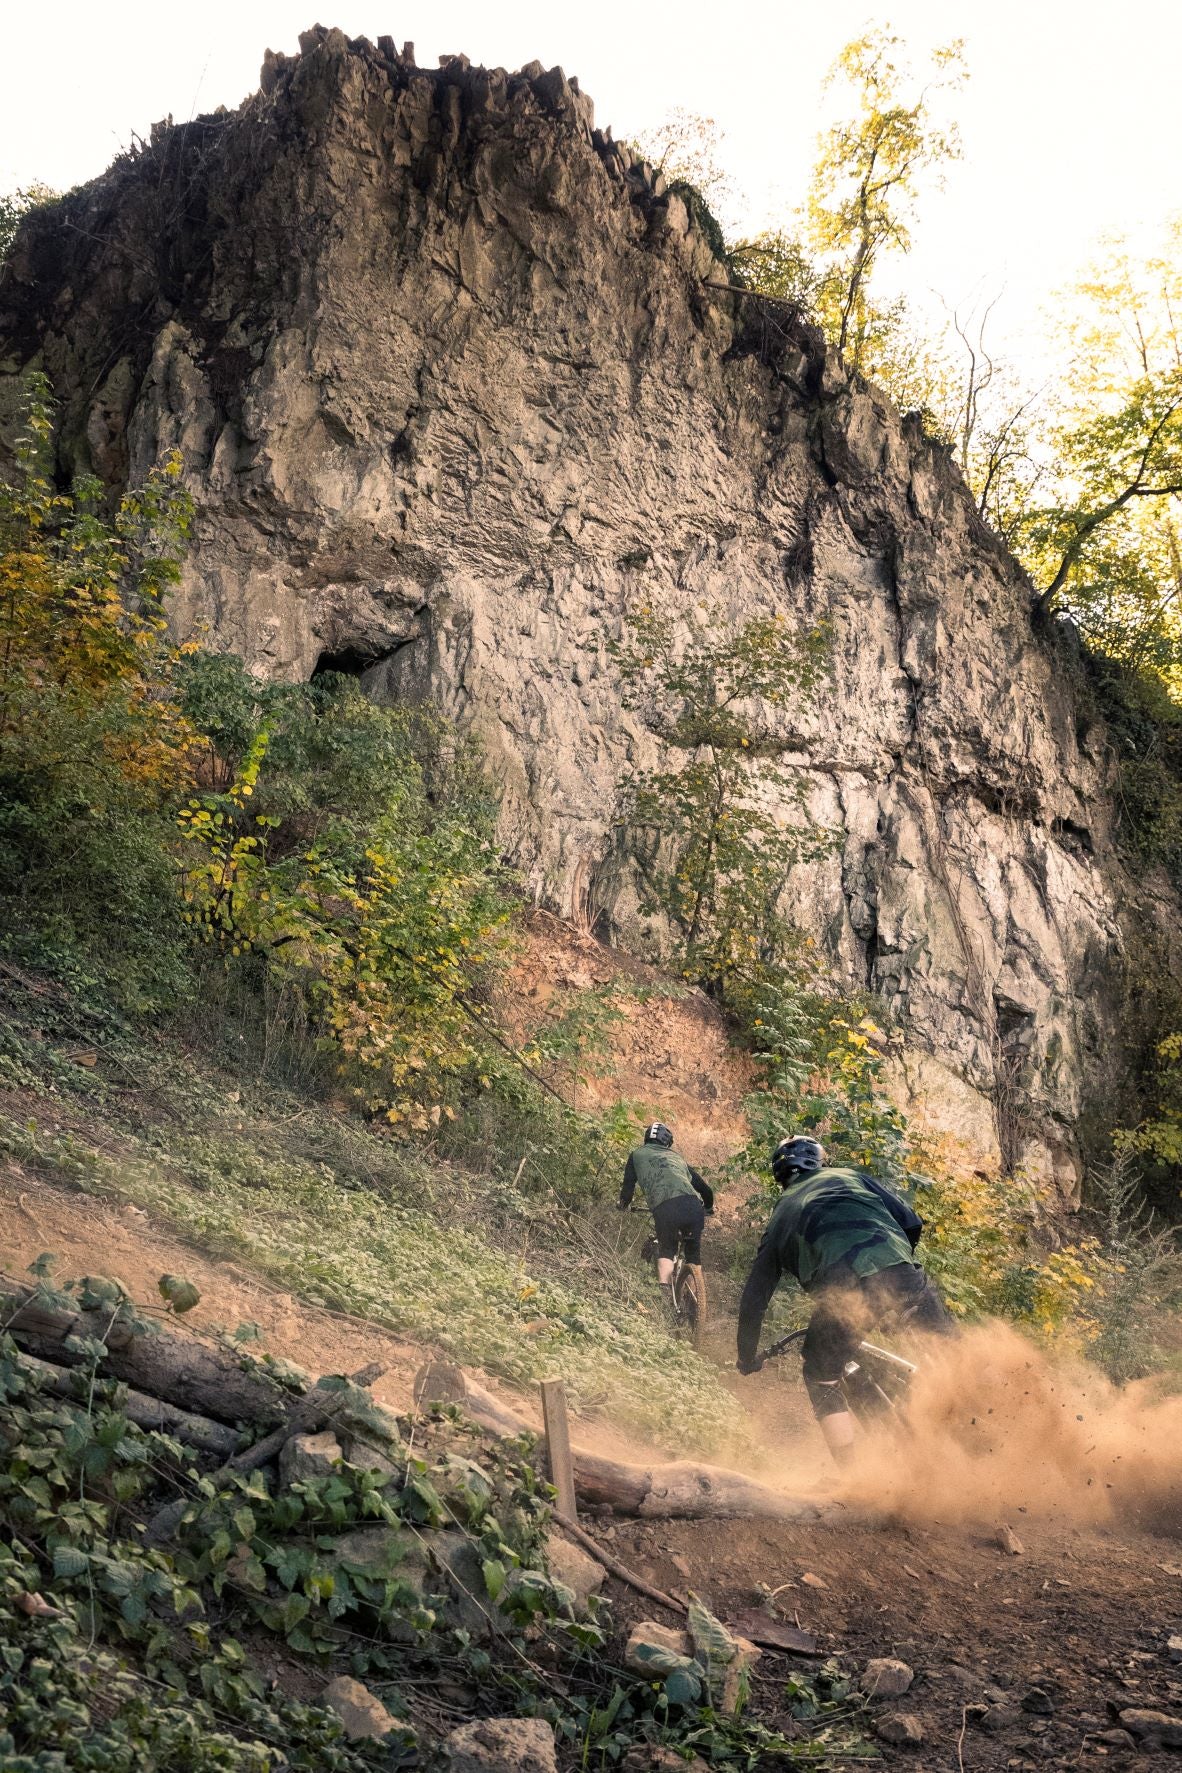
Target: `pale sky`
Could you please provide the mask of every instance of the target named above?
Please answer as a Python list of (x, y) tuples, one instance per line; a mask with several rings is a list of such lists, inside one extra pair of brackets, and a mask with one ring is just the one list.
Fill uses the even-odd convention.
[(725, 132), (725, 158), (758, 224), (790, 210), (804, 189), (813, 155), (823, 75), (840, 46), (870, 23), (889, 23), (920, 56), (935, 43), (963, 35), (972, 78), (956, 104), (966, 153), (949, 171), (945, 190), (922, 202), (914, 250), (900, 281), (921, 300), (932, 290), (954, 303), (975, 289), (1004, 290), (999, 331), (1026, 371), (1037, 371), (1046, 307), (1085, 264), (1098, 234), (1114, 228), (1146, 236), (1182, 204), (1182, 6), (1171, 0), (900, 0), (878, 7), (861, 0), (739, 0), (706, 6), (603, 0), (576, 9), (536, 0), (414, 0), (393, 7), (357, 0), (119, 0), (110, 4), (17, 0), (6, 9), (0, 82), (0, 191), (38, 179), (62, 189), (98, 174), (130, 138), (170, 112), (178, 122), (223, 103), (233, 107), (255, 87), (264, 48), (292, 51), (315, 15), (350, 34), (413, 40), (421, 67), (452, 51), (512, 69), (531, 59), (563, 66), (595, 100), (597, 121), (625, 137), (655, 126), (676, 106), (711, 115)]

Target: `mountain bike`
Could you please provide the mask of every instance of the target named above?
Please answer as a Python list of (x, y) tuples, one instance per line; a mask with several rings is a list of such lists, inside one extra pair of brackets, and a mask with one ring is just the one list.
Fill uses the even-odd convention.
[[(683, 1242), (679, 1239), (678, 1251), (674, 1261), (671, 1285), (671, 1297), (676, 1327), (685, 1330), (696, 1349), (705, 1325), (707, 1312), (706, 1293), (702, 1269), (686, 1262)], [(657, 1276), (658, 1240), (654, 1235), (646, 1240), (641, 1251), (642, 1260), (650, 1263), (655, 1277)]]
[[(918, 1370), (916, 1364), (871, 1342), (863, 1340), (857, 1344), (857, 1357), (846, 1361), (839, 1384), (847, 1407), (864, 1428), (885, 1426), (901, 1429), (905, 1427), (905, 1406), (910, 1386)], [(806, 1331), (802, 1329), (789, 1333), (760, 1354), (760, 1363), (783, 1356), (792, 1346), (803, 1342)]]

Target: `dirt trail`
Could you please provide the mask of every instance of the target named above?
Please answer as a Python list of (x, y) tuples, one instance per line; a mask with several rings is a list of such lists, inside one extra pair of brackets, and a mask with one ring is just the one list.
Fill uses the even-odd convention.
[[(760, 1583), (779, 1590), (779, 1605), (852, 1669), (872, 1656), (899, 1656), (917, 1672), (911, 1693), (885, 1707), (914, 1712), (926, 1733), (921, 1750), (884, 1752), (935, 1768), (1019, 1768), (1128, 1758), (1132, 1752), (1094, 1739), (1112, 1725), (1111, 1709), (1133, 1706), (1182, 1713), (1182, 1666), (1169, 1661), (1165, 1640), (1182, 1629), (1182, 1541), (1116, 1521), (1099, 1524), (1064, 1478), (1064, 1461), (1026, 1436), (1046, 1400), (1029, 1384), (1036, 1400), (1001, 1467), (1010, 1476), (991, 1492), (972, 1495), (947, 1443), (909, 1465), (896, 1463), (850, 1491), (846, 1512), (809, 1528), (737, 1521), (710, 1523), (587, 1520), (615, 1556), (668, 1592), (696, 1591), (726, 1617), (754, 1604)], [(300, 1303), (237, 1266), (210, 1261), (138, 1212), (34, 1181), (14, 1169), (0, 1175), (0, 1261), (19, 1270), (44, 1249), (57, 1253), (62, 1273), (105, 1272), (121, 1278), (138, 1301), (153, 1304), (157, 1275), (170, 1270), (190, 1276), (203, 1292), (197, 1320), (230, 1328), (247, 1318), (259, 1325), (266, 1348), (315, 1371), (348, 1370), (377, 1359), (387, 1367), (374, 1392), (393, 1408), (405, 1409), (424, 1350), (372, 1325)], [(751, 1402), (768, 1425), (780, 1419), (786, 1432), (764, 1470), (821, 1492), (833, 1486), (796, 1384), (762, 1375), (750, 1388)], [(989, 1504), (1002, 1502), (1024, 1551), (1009, 1557), (996, 1543)], [(598, 1425), (580, 1437), (605, 1453), (636, 1455), (637, 1449)], [(627, 1623), (650, 1612), (630, 1590), (613, 1584), (616, 1617)], [(1163, 1445), (1163, 1460), (1177, 1478), (1181, 1436)], [(759, 1678), (781, 1679), (788, 1665), (768, 1657)], [(1016, 1351), (1004, 1346), (990, 1357), (1004, 1377)], [(928, 1415), (939, 1416), (938, 1389)]]

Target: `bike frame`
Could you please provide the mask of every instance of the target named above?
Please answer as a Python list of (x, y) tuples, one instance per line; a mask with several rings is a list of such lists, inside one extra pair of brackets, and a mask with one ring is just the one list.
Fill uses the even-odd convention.
[[(916, 1364), (871, 1342), (859, 1340), (857, 1350), (864, 1360), (849, 1359), (843, 1368), (841, 1380), (842, 1393), (851, 1412), (860, 1419), (864, 1413), (879, 1416), (888, 1414), (897, 1421), (899, 1417), (898, 1406), (918, 1368)], [(761, 1363), (784, 1354), (794, 1345), (803, 1342), (807, 1330), (797, 1330), (787, 1334), (760, 1355)]]

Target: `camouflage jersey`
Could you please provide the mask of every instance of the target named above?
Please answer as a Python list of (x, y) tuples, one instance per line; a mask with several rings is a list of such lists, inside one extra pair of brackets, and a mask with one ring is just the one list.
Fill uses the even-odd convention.
[(656, 1144), (644, 1144), (633, 1150), (626, 1163), (619, 1204), (623, 1208), (630, 1204), (636, 1188), (640, 1189), (650, 1210), (677, 1196), (700, 1196), (708, 1211), (713, 1205), (713, 1194), (709, 1187), (678, 1153)]
[(792, 1275), (807, 1293), (823, 1283), (834, 1270), (860, 1277), (899, 1263), (912, 1263), (921, 1220), (905, 1203), (869, 1178), (850, 1168), (825, 1168), (785, 1191), (769, 1222), (761, 1247), (773, 1245), (782, 1271)]
[(764, 1314), (780, 1279), (786, 1274), (797, 1280), (806, 1293), (842, 1280), (855, 1280), (901, 1264), (915, 1266), (914, 1250), (922, 1230), (922, 1221), (909, 1205), (864, 1173), (846, 1168), (824, 1168), (785, 1190), (766, 1228), (739, 1304), (739, 1353), (744, 1359), (754, 1354)]

